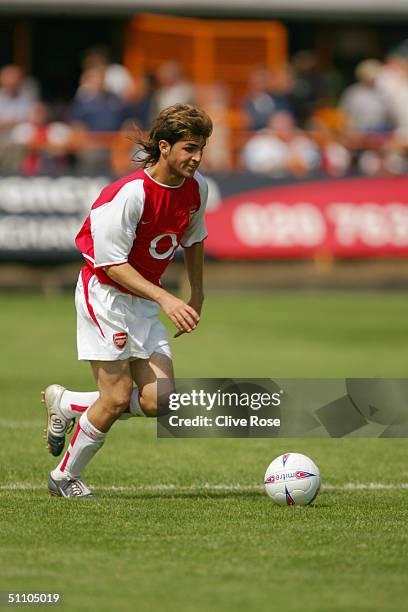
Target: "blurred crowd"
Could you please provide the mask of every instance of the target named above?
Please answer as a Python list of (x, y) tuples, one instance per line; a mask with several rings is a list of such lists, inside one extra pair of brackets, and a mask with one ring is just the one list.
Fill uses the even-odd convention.
[(233, 100), (226, 84), (196, 85), (186, 77), (180, 64), (171, 60), (159, 65), (155, 73), (136, 78), (123, 65), (111, 61), (108, 50), (103, 47), (88, 49), (82, 59), (82, 70), (75, 96), (63, 108), (41, 100), (39, 83), (16, 65), (3, 66), (0, 70), (0, 174), (18, 173), (29, 176), (73, 173), (88, 174), (107, 173), (119, 175), (132, 170), (132, 159), (137, 153), (131, 139), (135, 129), (148, 130), (151, 121), (161, 109), (176, 102), (197, 104), (206, 110), (214, 120), (215, 129), (205, 157), (204, 170), (212, 173), (242, 170), (278, 177), (323, 174), (339, 176), (354, 172), (370, 175), (407, 173), (408, 169), (408, 39), (393, 49), (383, 59), (365, 59), (356, 66), (354, 83), (343, 87), (341, 76), (334, 69), (322, 70), (313, 51), (300, 51), (286, 64), (271, 72), (264, 66), (254, 66), (245, 91), (238, 100)]

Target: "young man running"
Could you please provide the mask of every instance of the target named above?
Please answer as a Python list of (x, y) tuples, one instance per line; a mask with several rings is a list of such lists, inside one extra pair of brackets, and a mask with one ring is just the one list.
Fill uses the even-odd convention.
[[(157, 378), (165, 379), (168, 391), (174, 387), (172, 359), (166, 330), (157, 318), (160, 307), (178, 329), (176, 336), (193, 331), (199, 322), (203, 299), (203, 241), (206, 236), (204, 214), (208, 192), (206, 182), (197, 171), (205, 145), (212, 131), (212, 123), (206, 113), (191, 106), (177, 104), (162, 111), (153, 124), (148, 140), (139, 142), (145, 155), (144, 168), (105, 187), (93, 205), (90, 213), (76, 239), (76, 243), (86, 262), (80, 273), (76, 294), (78, 359), (90, 361), (99, 391), (88, 393), (71, 392), (58, 385), (51, 385), (42, 393), (48, 416), (46, 434), (49, 451), (56, 456), (62, 453), (67, 433), (75, 417), (82, 413), (68, 449), (58, 465), (49, 476), (48, 489), (53, 496), (90, 498), (95, 496), (81, 479), (82, 471), (103, 444), (110, 428), (117, 419), (124, 416), (156, 416), (158, 407)], [(160, 278), (173, 257), (179, 244), (184, 248), (185, 264), (191, 288), (191, 300), (187, 304), (162, 288)]]

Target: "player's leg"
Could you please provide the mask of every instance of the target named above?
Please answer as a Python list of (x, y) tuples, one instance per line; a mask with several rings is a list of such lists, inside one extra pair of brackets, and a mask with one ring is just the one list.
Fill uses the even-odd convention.
[[(168, 411), (168, 397), (175, 389), (172, 355), (166, 328), (158, 318), (158, 306), (153, 303), (138, 304), (139, 301), (135, 298), (135, 308), (142, 306), (144, 315), (148, 318), (150, 328), (148, 336), (144, 340), (144, 348), (149, 356), (147, 359), (136, 359), (130, 362), (133, 379), (139, 392), (140, 413), (151, 418), (160, 414)], [(131, 330), (133, 335), (137, 338), (137, 327)], [(156, 383), (160, 379), (159, 385)]]
[[(44, 433), (50, 454), (58, 456), (62, 453), (65, 443), (65, 435), (73, 429), (75, 417), (79, 417), (91, 407), (100, 398), (99, 391), (85, 392), (70, 391), (57, 384), (52, 384), (46, 388), (42, 395), (47, 411), (47, 423)], [(120, 420), (140, 416), (155, 416), (156, 397), (152, 383), (147, 382), (155, 376), (153, 368), (157, 370), (157, 376), (173, 381), (173, 372), (171, 358), (155, 353), (150, 365), (138, 365), (135, 369), (139, 372), (138, 378), (142, 377), (145, 381), (142, 402), (146, 410), (140, 407), (138, 387), (133, 389), (128, 407), (120, 415)], [(150, 360), (136, 360), (139, 362), (147, 364)], [(161, 386), (164, 391), (164, 383), (162, 382)]]
[[(75, 419), (88, 410), (89, 407), (94, 404), (99, 397), (99, 391), (85, 392), (81, 392), (71, 391), (58, 384), (51, 384), (42, 393), (42, 401), (46, 408), (47, 412), (47, 419), (44, 434), (49, 452), (54, 456), (59, 456), (63, 451), (65, 444), (65, 436), (71, 432), (75, 424)], [(132, 417), (143, 416), (140, 411), (138, 390), (134, 388), (128, 408), (119, 418), (122, 420)]]
[[(119, 294), (113, 287), (101, 286), (94, 276), (87, 280), (81, 271), (76, 288), (77, 334), (78, 359), (89, 361), (100, 359), (109, 361), (122, 360), (131, 356), (127, 346), (120, 349), (115, 345), (112, 339), (117, 329), (117, 321), (123, 321), (126, 326), (125, 316), (128, 310), (123, 300), (131, 299)], [(87, 392), (81, 392), (69, 391), (60, 385), (52, 384), (41, 395), (47, 411), (47, 421), (45, 431), (45, 436), (50, 453), (57, 457), (61, 454), (65, 445), (65, 437), (74, 424), (73, 419), (82, 415), (99, 397), (99, 391)], [(135, 397), (136, 412), (133, 412), (133, 401), (130, 402), (130, 412), (124, 413), (122, 418), (137, 415), (138, 403), (138, 396), (136, 392)]]
[(96, 380), (99, 393), (99, 397), (93, 405), (87, 411), (82, 414), (67, 451), (59, 464), (51, 473), (49, 481), (49, 490), (51, 494), (66, 497), (92, 497), (93, 495), (81, 480), (82, 471), (95, 455), (104, 443), (107, 433), (112, 425), (129, 404), (133, 388), (132, 374), (128, 360), (110, 362), (92, 362), (92, 366)]
[(99, 397), (86, 413), (86, 416), (95, 427), (106, 433), (108, 432), (111, 426), (127, 408), (130, 402), (133, 389), (133, 382), (131, 369), (129, 360), (106, 362), (95, 361), (91, 363), (99, 393)]
[[(47, 412), (47, 420), (44, 434), (49, 452), (54, 456), (59, 456), (63, 451), (65, 444), (65, 436), (71, 432), (75, 424), (75, 419), (88, 410), (89, 407), (94, 404), (99, 397), (99, 391), (83, 392), (70, 391), (58, 384), (51, 384), (42, 393), (42, 401), (46, 408)], [(132, 417), (141, 416), (138, 398), (139, 397), (138, 390), (134, 389), (128, 409), (118, 417), (122, 420)]]
[[(133, 378), (137, 386), (139, 393), (139, 402), (141, 409), (146, 416), (151, 417), (156, 417), (158, 413), (158, 406), (161, 413), (166, 412), (168, 408), (168, 395), (174, 391), (174, 376), (172, 359), (168, 355), (158, 352), (153, 352), (149, 359), (139, 359), (131, 361), (130, 365)], [(160, 383), (158, 385), (158, 379), (160, 379)]]

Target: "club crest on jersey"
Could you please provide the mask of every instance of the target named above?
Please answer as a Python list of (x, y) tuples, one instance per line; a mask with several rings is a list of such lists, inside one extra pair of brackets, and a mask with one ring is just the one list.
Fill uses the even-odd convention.
[(123, 332), (120, 332), (113, 334), (113, 341), (116, 347), (120, 349), (124, 348), (127, 342), (128, 337), (127, 333)]

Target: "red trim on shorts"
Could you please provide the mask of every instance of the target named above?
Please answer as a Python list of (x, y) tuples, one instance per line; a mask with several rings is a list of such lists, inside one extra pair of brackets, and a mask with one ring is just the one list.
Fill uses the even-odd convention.
[(78, 435), (81, 429), (80, 424), (78, 423), (77, 427), (74, 433), (70, 442), (70, 446), (72, 447), (73, 446)]
[(60, 468), (60, 471), (63, 472), (64, 472), (66, 465), (70, 456), (70, 453), (71, 452), (67, 451), (64, 458), (63, 462)]
[(97, 319), (92, 306), (89, 300), (89, 292), (88, 287), (91, 279), (94, 275), (92, 271), (86, 266), (81, 269), (81, 275), (83, 283), (84, 289), (84, 294), (87, 307), (90, 317), (94, 321), (103, 337), (105, 337), (103, 332)]
[(70, 409), (74, 411), (80, 412), (81, 413), (86, 411), (89, 406), (84, 406), (80, 405), (70, 404)]

